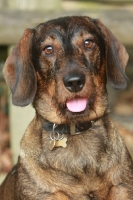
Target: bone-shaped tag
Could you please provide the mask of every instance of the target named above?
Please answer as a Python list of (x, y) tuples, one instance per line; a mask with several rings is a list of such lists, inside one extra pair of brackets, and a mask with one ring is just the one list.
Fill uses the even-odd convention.
[(52, 150), (56, 147), (61, 147), (65, 148), (67, 145), (66, 141), (67, 143), (67, 138), (64, 138), (60, 140), (55, 140), (55, 139), (50, 141), (50, 144), (49, 149)]
[(55, 147), (61, 147), (65, 148), (67, 145), (66, 141), (67, 143), (67, 138), (64, 138), (60, 140), (56, 140), (55, 145)]

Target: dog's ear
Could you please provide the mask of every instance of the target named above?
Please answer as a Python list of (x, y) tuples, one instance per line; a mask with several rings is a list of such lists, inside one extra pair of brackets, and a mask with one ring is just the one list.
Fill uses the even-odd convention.
[(105, 46), (106, 52), (106, 68), (107, 78), (109, 82), (115, 89), (119, 89), (121, 90), (126, 88), (128, 79), (125, 74), (125, 68), (127, 64), (129, 56), (128, 55), (125, 48), (122, 44), (111, 32), (100, 20), (95, 20), (95, 23), (100, 30), (100, 31), (103, 36), (105, 42), (106, 48)]
[(21, 39), (18, 43), (14, 48), (9, 56), (6, 61), (5, 65), (3, 69), (3, 75), (9, 88), (11, 91), (13, 104), (19, 106), (25, 106), (32, 102), (36, 93), (36, 91), (37, 83), (36, 85), (37, 80), (32, 60), (32, 40), (34, 33), (35, 30), (27, 29), (26, 29)]

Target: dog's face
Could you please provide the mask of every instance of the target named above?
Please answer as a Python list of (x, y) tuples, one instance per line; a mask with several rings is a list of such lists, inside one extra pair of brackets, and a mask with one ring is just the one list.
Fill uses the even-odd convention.
[(37, 72), (38, 88), (36, 97), (34, 101), (34, 107), (37, 108), (39, 113), (46, 118), (53, 121), (56, 119), (56, 123), (65, 123), (72, 120), (78, 120), (83, 121), (92, 119), (102, 115), (105, 110), (107, 102), (106, 95), (106, 73), (104, 69), (105, 51), (104, 39), (99, 35), (98, 28), (88, 19), (84, 20), (83, 18), (65, 18), (59, 19), (38, 26), (38, 27), (33, 39), (33, 55), (37, 56), (33, 58)]
[(107, 108), (107, 99), (106, 84), (108, 79), (112, 86), (118, 89), (126, 88), (126, 81), (124, 71), (128, 57), (124, 47), (100, 21), (91, 19), (87, 17), (64, 17), (41, 24), (32, 30), (27, 29), (22, 38), (9, 57), (4, 68), (4, 76), (12, 92), (14, 104), (22, 106), (26, 105), (32, 101), (37, 113), (41, 115), (44, 118), (54, 123), (68, 123), (73, 121), (78, 122), (94, 120), (103, 115)]

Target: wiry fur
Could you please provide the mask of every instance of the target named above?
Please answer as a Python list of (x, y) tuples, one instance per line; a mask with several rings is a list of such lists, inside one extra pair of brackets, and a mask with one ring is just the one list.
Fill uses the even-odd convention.
[[(27, 29), (19, 43), (15, 47), (13, 51), (7, 60), (3, 70), (3, 74), (12, 94), (13, 103), (18, 106), (24, 106), (32, 102), (36, 112), (36, 116), (28, 127), (21, 141), (21, 150), (17, 165), (13, 169), (0, 188), (0, 199), (5, 200), (105, 200), (133, 200), (133, 164), (130, 156), (121, 138), (110, 119), (109, 114), (107, 93), (106, 86), (108, 80), (115, 89), (124, 89), (127, 84), (127, 79), (125, 73), (125, 69), (128, 59), (128, 55), (124, 47), (104, 25), (98, 20), (94, 20), (87, 17), (65, 17), (46, 22), (39, 25), (34, 29)], [(43, 124), (48, 121), (58, 124), (69, 124), (72, 122), (76, 124), (91, 121), (95, 121), (92, 128), (78, 135), (64, 134), (67, 139), (67, 148), (60, 147), (49, 150), (50, 133), (43, 129)], [(63, 78), (72, 73), (79, 73), (85, 75), (85, 83), (83, 89), (77, 92), (70, 92), (65, 86), (63, 82)], [(88, 98), (88, 103), (85, 110), (78, 113), (70, 112), (66, 106), (66, 101), (76, 98)], [(92, 40), (95, 46), (89, 49), (85, 48), (84, 41), (88, 38)], [(49, 45), (53, 47), (53, 52), (48, 55), (45, 52), (45, 48)]]

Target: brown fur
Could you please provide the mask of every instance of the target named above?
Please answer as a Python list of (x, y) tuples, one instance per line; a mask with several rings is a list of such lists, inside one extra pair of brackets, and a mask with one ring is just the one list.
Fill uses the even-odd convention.
[[(120, 136), (117, 132), (109, 116), (106, 86), (107, 80), (115, 89), (124, 89), (127, 84), (126, 76), (124, 71), (128, 60), (128, 55), (124, 47), (104, 25), (98, 20), (94, 20), (87, 17), (64, 17), (41, 24), (34, 29), (27, 29), (19, 43), (15, 46), (13, 51), (7, 60), (3, 70), (4, 77), (12, 93), (12, 99), (14, 104), (18, 106), (25, 106), (32, 102), (36, 112), (36, 116), (28, 127), (21, 142), (21, 150), (17, 165), (15, 166), (2, 185), (0, 191), (0, 199), (3, 200), (99, 200), (133, 200), (133, 164), (130, 156)], [(50, 133), (43, 129), (43, 125), (48, 121), (58, 124), (65, 124), (86, 122), (94, 120), (94, 124), (92, 128), (78, 135), (64, 134), (67, 138), (67, 148), (59, 147), (49, 151)], [(85, 75), (85, 83), (83, 89), (77, 92), (70, 92), (65, 86), (63, 82), (63, 78), (70, 74), (78, 73)], [(75, 98), (88, 98), (88, 104), (84, 112), (74, 113), (66, 109), (66, 101)], [(84, 42), (88, 39), (94, 43), (93, 49), (86, 47)], [(47, 54), (46, 49), (49, 45), (53, 47), (53, 51)]]

